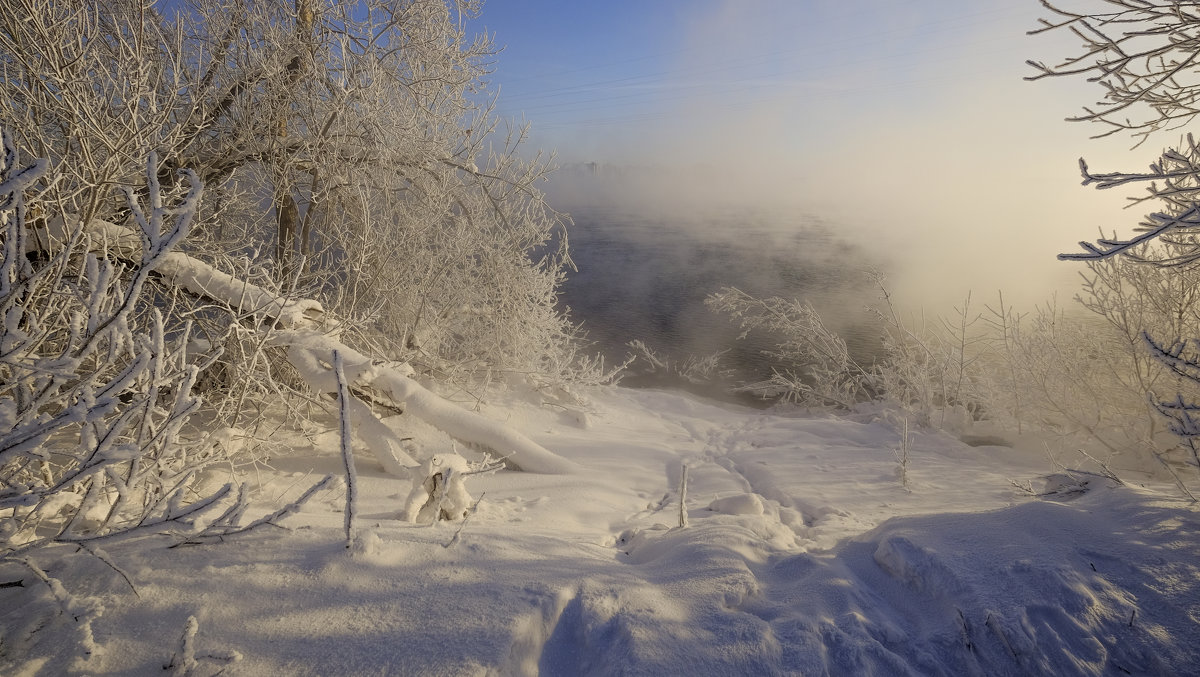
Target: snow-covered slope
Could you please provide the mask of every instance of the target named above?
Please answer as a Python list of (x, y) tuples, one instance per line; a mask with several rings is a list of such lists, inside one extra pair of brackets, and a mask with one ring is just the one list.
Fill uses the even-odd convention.
[[(565, 476), (504, 472), (466, 477), (478, 505), (465, 523), (410, 524), (400, 517), (411, 486), (386, 474), (360, 449), (358, 542), (345, 549), (341, 494), (326, 493), (287, 522), (294, 531), (259, 530), (224, 543), (168, 549), (154, 537), (107, 547), (108, 558), (129, 576), (137, 595), (115, 570), (86, 553), (49, 552), (37, 561), (78, 603), (104, 610), (91, 625), (96, 652), (82, 656), (79, 626), (29, 571), (5, 567), (0, 582), (22, 580), (25, 585), (0, 588), (0, 674), (161, 674), (174, 655), (178, 673), (248, 675), (778, 675), (1125, 675), (1187, 675), (1200, 673), (1200, 516), (1166, 487), (1114, 486), (1096, 478), (1053, 501), (1029, 497), (1008, 480), (1034, 481), (1054, 471), (1043, 458), (998, 446), (970, 447), (942, 433), (914, 430), (904, 486), (899, 472), (897, 427), (866, 413), (847, 418), (759, 411), (711, 404), (677, 393), (612, 388), (591, 392), (593, 412), (583, 417), (513, 401), (484, 411), (583, 467)], [(265, 497), (292, 498), (317, 476), (340, 469), (336, 435), (328, 432), (295, 441), (257, 471)], [(417, 425), (425, 454), (450, 451), (450, 440)], [(687, 465), (686, 527), (679, 527), (680, 478)]]

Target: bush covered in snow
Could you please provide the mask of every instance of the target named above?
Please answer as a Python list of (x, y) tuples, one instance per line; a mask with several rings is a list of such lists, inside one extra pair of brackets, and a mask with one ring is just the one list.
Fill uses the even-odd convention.
[(53, 542), (86, 545), (137, 531), (190, 531), (212, 525), (214, 514), (199, 518), (220, 500), (232, 497), (232, 486), (209, 486), (203, 469), (227, 459), (232, 446), (187, 425), (201, 404), (193, 389), (200, 374), (214, 363), (215, 354), (195, 351), (189, 323), (168, 324), (170, 309), (157, 307), (158, 298), (148, 292), (148, 279), (189, 232), (202, 190), (194, 175), (186, 175), (181, 195), (164, 200), (151, 155), (148, 174), (148, 197), (144, 202), (128, 191), (128, 207), (141, 239), (137, 257), (114, 259), (102, 234), (76, 227), (46, 247), (31, 241), (50, 234), (46, 228), (29, 227), (26, 193), (35, 193), (34, 209), (46, 198), (36, 188), (49, 169), (44, 159), (23, 167), (9, 136), (4, 135), (0, 174), (0, 221), (5, 231), (0, 271), (0, 518), (0, 559), (13, 558)]
[(1189, 394), (1173, 403), (1155, 404), (1153, 392), (1195, 393), (1197, 383), (1188, 377), (1191, 343), (1148, 350), (1146, 335), (1200, 336), (1200, 305), (1191, 289), (1191, 271), (1138, 266), (1119, 260), (1092, 261), (1077, 303), (1068, 309), (1051, 302), (1022, 313), (1005, 304), (1003, 296), (979, 310), (972, 307), (969, 294), (953, 315), (929, 321), (900, 312), (880, 279), (881, 305), (876, 311), (885, 352), (871, 365), (861, 366), (848, 356), (841, 339), (829, 331), (808, 304), (776, 298), (755, 299), (737, 290), (725, 290), (709, 298), (710, 307), (730, 314), (745, 330), (768, 330), (783, 339), (770, 355), (779, 365), (773, 379), (744, 386), (747, 391), (808, 406), (849, 409), (866, 400), (880, 400), (898, 409), (906, 420), (967, 436), (976, 421), (985, 420), (1017, 433), (1039, 433), (1056, 452), (1083, 449), (1118, 467), (1171, 475), (1188, 491), (1179, 473), (1184, 466), (1198, 466), (1195, 452), (1170, 432), (1187, 425)]
[[(167, 190), (174, 189), (178, 168), (188, 168), (205, 187), (184, 248), (189, 254), (280, 296), (313, 298), (338, 312), (346, 340), (371, 353), (409, 362), (421, 372), (466, 383), (504, 372), (568, 376), (580, 365), (572, 347), (573, 327), (556, 308), (556, 288), (569, 265), (563, 217), (546, 205), (536, 185), (548, 172), (548, 158), (523, 159), (523, 129), (501, 130), (482, 79), (496, 50), (486, 35), (471, 37), (465, 26), (479, 11), (479, 2), (431, 0), (346, 3), (282, 0), (250, 3), (198, 0), (179, 12), (146, 2), (107, 3), (102, 8), (53, 0), (30, 0), (0, 16), (0, 58), (5, 64), (0, 121), (12, 128), (17, 145), (48, 159), (59, 174), (46, 184), (41, 219), (129, 224), (130, 210), (110, 187), (138, 184), (147, 151), (157, 151), (156, 175)], [(236, 404), (218, 408), (231, 418), (289, 383), (286, 370), (267, 380), (243, 377), (279, 366), (243, 336), (226, 336), (227, 318), (205, 301), (181, 298), (178, 313), (193, 316), (200, 339), (223, 348), (224, 373), (213, 372), (207, 386), (228, 391)]]

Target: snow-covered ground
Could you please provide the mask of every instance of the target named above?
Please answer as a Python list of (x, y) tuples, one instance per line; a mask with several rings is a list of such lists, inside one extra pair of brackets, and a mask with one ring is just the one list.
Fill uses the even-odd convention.
[[(0, 675), (159, 675), (169, 663), (178, 674), (277, 675), (1200, 675), (1200, 515), (1166, 485), (1118, 485), (1087, 474), (1066, 483), (1043, 454), (1002, 446), (969, 446), (943, 433), (914, 429), (902, 483), (897, 426), (881, 414), (859, 413), (849, 417), (746, 409), (672, 392), (609, 388), (589, 392), (590, 413), (534, 406), (517, 397), (482, 409), (583, 468), (559, 476), (507, 471), (466, 477), (476, 507), (464, 523), (413, 524), (401, 519), (411, 483), (386, 474), (368, 450), (358, 449), (358, 536), (353, 548), (344, 546), (344, 493), (327, 491), (284, 522), (292, 531), (266, 527), (218, 544), (166, 548), (172, 541), (154, 536), (104, 547), (108, 557), (131, 581), (96, 557), (66, 549), (38, 554), (37, 565), (64, 586), (60, 592), (14, 564), (0, 567), (0, 595)], [(343, 472), (335, 420), (326, 428), (290, 438), (273, 435), (270, 457), (247, 474), (261, 489), (260, 508), (291, 500), (321, 476)], [(56, 591), (103, 613), (90, 624), (96, 652), (84, 657), (83, 627), (53, 599)], [(421, 455), (452, 450), (449, 438), (399, 417), (387, 422), (422, 443)], [(1065, 491), (1050, 497), (1030, 497), (1011, 481)], [(687, 466), (686, 527), (679, 527), (681, 474)]]

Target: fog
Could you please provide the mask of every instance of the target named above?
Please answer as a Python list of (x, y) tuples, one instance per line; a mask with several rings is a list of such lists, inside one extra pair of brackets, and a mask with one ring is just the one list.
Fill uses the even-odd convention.
[[(765, 0), (692, 3), (669, 19), (676, 36), (661, 66), (621, 78), (585, 69), (565, 76), (593, 102), (572, 108), (570, 90), (557, 102), (552, 86), (540, 91), (540, 104), (528, 110), (535, 145), (556, 150), (562, 163), (586, 162), (661, 168), (657, 203), (644, 187), (632, 187), (632, 200), (662, 209), (699, 205), (714, 196), (726, 203), (802, 205), (828, 218), (849, 236), (912, 263), (899, 274), (912, 300), (936, 306), (973, 288), (978, 294), (1004, 287), (1016, 298), (1035, 300), (1052, 290), (1070, 291), (1076, 272), (1053, 258), (1101, 229), (1128, 229), (1138, 215), (1119, 211), (1125, 198), (1080, 187), (1076, 160), (1085, 155), (1095, 167), (1142, 166), (1154, 158), (1152, 147), (1129, 152), (1130, 140), (1090, 141), (1097, 128), (1062, 121), (1093, 101), (1099, 90), (1068, 80), (1025, 82), (1027, 58), (1052, 61), (1076, 49), (1070, 37), (1025, 35), (1043, 11), (1036, 2), (984, 2), (947, 10), (943, 3), (913, 2), (900, 9), (880, 0), (847, 5), (832, 0), (781, 5)], [(625, 54), (591, 54), (600, 66)], [(519, 89), (509, 110), (522, 112)], [(696, 166), (704, 167), (709, 180), (697, 180)], [(595, 102), (605, 92), (610, 102)]]
[[(1037, 3), (998, 0), (956, 5), (920, 0), (898, 7), (882, 0), (849, 4), (828, 0), (786, 4), (761, 0), (691, 2), (667, 14), (616, 4), (606, 9), (611, 21), (663, 22), (646, 51), (592, 52), (583, 66), (559, 71), (552, 65), (567, 58), (543, 54), (542, 71), (527, 71), (503, 112), (524, 114), (532, 124), (532, 145), (555, 150), (564, 169), (545, 185), (555, 206), (586, 217), (586, 228), (601, 228), (594, 216), (606, 209), (624, 222), (624, 238), (634, 237), (630, 223), (641, 220), (651, 241), (668, 224), (687, 228), (698, 240), (739, 234), (727, 216), (742, 211), (757, 229), (777, 228), (779, 247), (764, 243), (764, 258), (772, 258), (808, 237), (814, 223), (836, 249), (813, 247), (796, 267), (882, 268), (898, 303), (915, 312), (947, 313), (970, 292), (979, 307), (1003, 291), (1005, 301), (1026, 308), (1054, 297), (1067, 304), (1076, 291), (1082, 266), (1054, 258), (1100, 232), (1130, 231), (1142, 214), (1123, 210), (1129, 195), (1081, 187), (1077, 160), (1083, 155), (1096, 169), (1140, 168), (1156, 157), (1155, 147), (1130, 150), (1130, 138), (1088, 139), (1101, 129), (1064, 121), (1101, 94), (1087, 84), (1062, 79), (1026, 83), (1026, 58), (1054, 62), (1078, 49), (1071, 36), (1026, 36), (1043, 10)], [(527, 110), (522, 104), (522, 86), (535, 88)], [(690, 264), (662, 255), (658, 267)], [(518, 63), (526, 53), (512, 37)], [(714, 288), (727, 281), (707, 276)]]

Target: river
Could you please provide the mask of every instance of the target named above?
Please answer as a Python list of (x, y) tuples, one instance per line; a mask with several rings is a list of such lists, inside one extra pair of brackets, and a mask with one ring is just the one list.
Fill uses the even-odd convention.
[(867, 272), (883, 266), (849, 240), (841, 238), (836, 227), (798, 209), (712, 208), (701, 210), (652, 210), (595, 204), (569, 209), (575, 224), (569, 230), (572, 256), (579, 270), (566, 280), (560, 300), (611, 364), (630, 354), (629, 342), (639, 340), (664, 359), (674, 364), (726, 350), (719, 364), (730, 372), (723, 378), (699, 384), (650, 368), (646, 359), (634, 363), (623, 383), (636, 386), (681, 387), (719, 397), (728, 386), (767, 377), (774, 365), (761, 352), (775, 343), (776, 337), (753, 335), (738, 341), (739, 329), (728, 317), (708, 310), (703, 299), (724, 287), (736, 287), (756, 297), (777, 296), (808, 301), (819, 311), (825, 323), (844, 338), (854, 359), (868, 365), (880, 349), (881, 326), (867, 308), (879, 299)]

